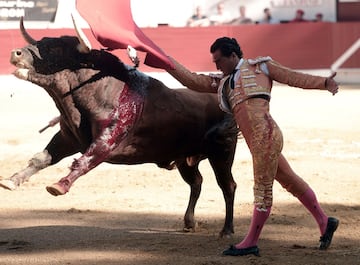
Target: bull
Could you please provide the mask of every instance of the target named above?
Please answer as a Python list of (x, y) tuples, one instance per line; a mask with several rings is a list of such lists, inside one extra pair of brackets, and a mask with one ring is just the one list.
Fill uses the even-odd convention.
[(32, 38), (25, 29), (21, 18), (20, 30), (28, 45), (12, 51), (10, 62), (17, 67), (14, 73), (16, 77), (33, 83), (45, 89), (53, 100), (60, 113), (59, 119), (60, 129), (53, 137), (43, 151), (36, 154), (31, 158), (26, 168), (16, 173), (9, 178), (1, 180), (0, 185), (4, 188), (15, 189), (40, 170), (57, 163), (64, 158), (78, 153), (82, 153), (71, 165), (69, 174), (56, 183), (45, 187), (53, 195), (62, 195), (68, 192), (75, 180), (103, 162), (130, 165), (146, 163), (154, 163), (161, 168), (172, 169), (176, 167), (184, 180), (190, 187), (190, 197), (184, 217), (184, 230), (195, 230), (194, 210), (201, 191), (202, 177), (198, 167), (202, 159), (208, 159), (224, 196), (226, 212), (224, 224), (219, 236), (228, 236), (234, 233), (233, 224), (233, 208), (236, 185), (231, 172), (238, 136), (238, 130), (233, 118), (219, 109), (216, 95), (196, 92), (186, 89), (170, 89), (160, 81), (139, 71), (136, 67), (124, 64), (118, 57), (105, 50), (92, 49), (81, 31), (75, 27), (78, 36), (63, 36), (56, 38), (45, 37), (38, 41)]

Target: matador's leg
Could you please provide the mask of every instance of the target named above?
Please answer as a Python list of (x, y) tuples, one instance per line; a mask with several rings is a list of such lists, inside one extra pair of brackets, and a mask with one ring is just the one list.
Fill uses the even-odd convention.
[(320, 234), (322, 235), (325, 233), (328, 221), (328, 217), (323, 210), (318, 201), (315, 193), (309, 185), (299, 176), (293, 171), (284, 156), (280, 154), (279, 160), (279, 164), (277, 174), (275, 178), (284, 188), (298, 199), (309, 211), (312, 215), (316, 221), (320, 230)]
[[(247, 234), (241, 242), (234, 246), (241, 251), (244, 249), (252, 248), (258, 252), (257, 243), (262, 229), (271, 212), (273, 182), (277, 171), (278, 163), (278, 159), (281, 152), (283, 140), (281, 131), (268, 112), (268, 103), (260, 99), (254, 99), (246, 101), (238, 107), (234, 107), (235, 113), (235, 117), (240, 125), (241, 131), (249, 147), (253, 160), (254, 182), (254, 208), (251, 223)], [(225, 253), (234, 251), (232, 249), (224, 251)]]
[(303, 179), (294, 172), (285, 158), (282, 154), (280, 154), (279, 159), (278, 169), (275, 178), (281, 185), (284, 188), (289, 192), (296, 197), (298, 197), (305, 193), (309, 186)]
[(235, 107), (235, 117), (238, 121), (242, 133), (246, 141), (252, 155), (254, 176), (254, 202), (257, 208), (264, 210), (268, 207), (272, 207), (272, 189), (273, 183), (278, 167), (278, 160), (282, 150), (283, 140), (281, 131), (276, 123), (268, 112), (268, 103), (260, 99), (251, 99), (243, 103), (241, 107)]

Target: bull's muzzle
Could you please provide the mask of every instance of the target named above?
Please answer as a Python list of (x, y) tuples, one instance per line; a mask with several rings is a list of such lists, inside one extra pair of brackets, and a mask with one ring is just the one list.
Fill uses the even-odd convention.
[(10, 63), (17, 67), (18, 68), (32, 69), (34, 67), (32, 66), (33, 60), (31, 54), (29, 54), (26, 50), (22, 49), (16, 49), (12, 50), (10, 58)]
[(23, 58), (23, 53), (21, 49), (16, 49), (11, 51), (10, 63), (18, 67), (20, 67), (19, 64)]

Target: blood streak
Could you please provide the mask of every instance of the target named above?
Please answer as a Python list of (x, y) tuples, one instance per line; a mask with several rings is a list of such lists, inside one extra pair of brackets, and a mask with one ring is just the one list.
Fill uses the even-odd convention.
[(102, 130), (100, 134), (83, 155), (79, 159), (75, 159), (70, 167), (71, 171), (68, 175), (60, 180), (57, 185), (61, 186), (63, 192), (67, 192), (75, 180), (89, 171), (104, 161), (114, 149), (127, 135), (141, 114), (143, 109), (144, 101), (144, 97), (137, 92), (132, 90), (126, 85), (125, 85), (119, 97), (118, 106), (112, 110), (107, 119), (102, 122)]

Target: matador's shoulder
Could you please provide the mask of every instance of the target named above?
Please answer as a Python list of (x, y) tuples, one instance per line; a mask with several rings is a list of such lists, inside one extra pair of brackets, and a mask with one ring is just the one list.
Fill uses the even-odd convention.
[(260, 57), (256, 57), (255, 59), (249, 59), (247, 60), (250, 65), (254, 65), (265, 62), (270, 61), (273, 59), (269, 56), (258, 56)]

